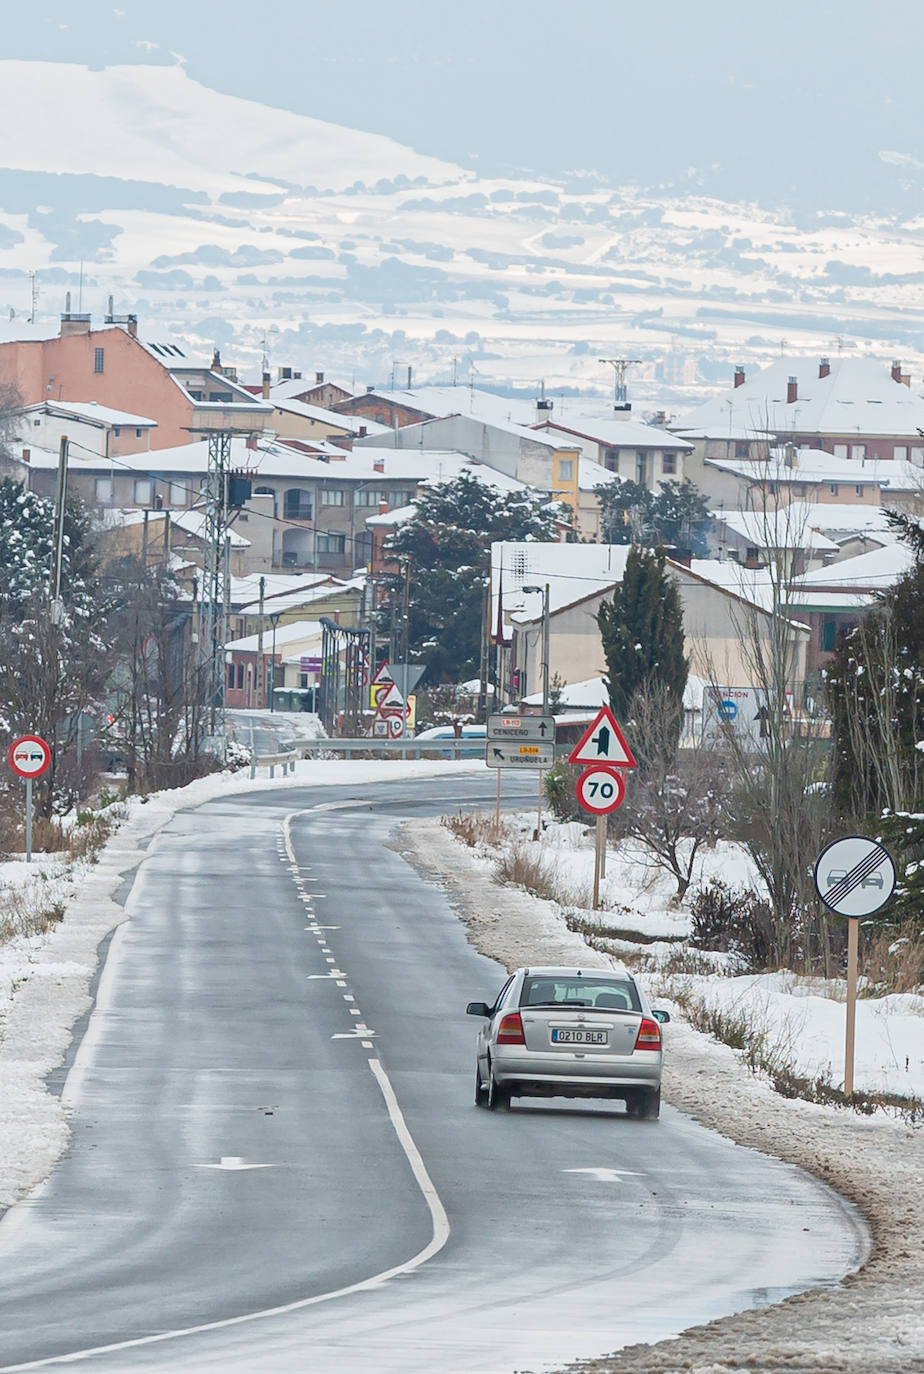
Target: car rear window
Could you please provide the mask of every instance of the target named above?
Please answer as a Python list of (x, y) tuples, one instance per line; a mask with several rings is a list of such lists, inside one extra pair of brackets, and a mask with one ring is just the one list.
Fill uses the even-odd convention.
[(641, 1011), (641, 1007), (636, 986), (629, 980), (589, 976), (574, 977), (546, 975), (528, 975), (524, 980), (520, 1001), (520, 1006), (580, 1006), (603, 1010)]

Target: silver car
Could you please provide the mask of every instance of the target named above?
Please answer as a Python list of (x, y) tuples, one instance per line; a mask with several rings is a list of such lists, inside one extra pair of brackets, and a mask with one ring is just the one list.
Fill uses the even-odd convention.
[(469, 1002), (466, 1014), (485, 1018), (477, 1039), (475, 1104), (492, 1110), (509, 1104), (512, 1096), (608, 1097), (624, 1101), (629, 1115), (652, 1121), (659, 1116), (663, 1053), (661, 1024), (670, 1020), (668, 1012), (652, 1010), (641, 987), (628, 970), (619, 966), (605, 970), (549, 967), (521, 968), (511, 974), (492, 1006), (482, 1002)]

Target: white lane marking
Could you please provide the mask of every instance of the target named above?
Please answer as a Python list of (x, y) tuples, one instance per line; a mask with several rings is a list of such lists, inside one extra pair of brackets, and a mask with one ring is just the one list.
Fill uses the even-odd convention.
[(350, 993), (343, 994), (345, 1002), (352, 1002), (355, 1000), (354, 995)]
[(588, 1175), (601, 1182), (618, 1182), (624, 1177), (641, 1177), (645, 1175), (639, 1172), (600, 1167), (591, 1168), (574, 1168), (561, 1170), (567, 1173)]
[(350, 1008), (349, 1011), (351, 1015), (359, 1016), (363, 1013), (357, 1008)]
[(357, 1024), (348, 1032), (336, 1033), (330, 1036), (331, 1040), (352, 1039), (361, 1039), (364, 1037), (374, 1037), (377, 1033), (366, 1026), (362, 1024)]
[(249, 1162), (241, 1157), (227, 1156), (229, 1157), (221, 1157), (217, 1163), (208, 1163), (199, 1165), (195, 1167), (233, 1171), (238, 1171), (269, 1168), (273, 1166), (266, 1164)]
[[(430, 1213), (433, 1233), (430, 1242), (412, 1258), (357, 1283), (332, 1291), (260, 1311), (122, 1341), (10, 1366), (0, 1366), (1, 1374), (44, 1368), (190, 1336), (229, 1328), (251, 1322), (279, 1316), (354, 1294), (380, 1287), (396, 1276), (413, 1272), (427, 1262), (445, 1246), (450, 1236), (450, 1224), (440, 1198), (409, 1130), (387, 1074), (377, 1058), (369, 1057), (368, 1064), (382, 1093), (391, 1123)], [(356, 1026), (353, 1035), (332, 1038), (351, 1038), (355, 1035), (375, 1036), (375, 1032), (364, 1026)], [(291, 813), (284, 822), (287, 847), (290, 851), (289, 823), (298, 813)], [(371, 1038), (363, 1041), (365, 1048), (372, 1049)]]
[(83, 1037), (79, 1045), (65, 1082), (60, 1100), (64, 1106), (73, 1107), (79, 1097), (102, 1031), (102, 1015), (110, 1008), (115, 970), (127, 932), (128, 922), (125, 921), (117, 927), (111, 939), (105, 962), (98, 981), (95, 1002)]
[(345, 987), (349, 984), (344, 980), (337, 980), (337, 987)]

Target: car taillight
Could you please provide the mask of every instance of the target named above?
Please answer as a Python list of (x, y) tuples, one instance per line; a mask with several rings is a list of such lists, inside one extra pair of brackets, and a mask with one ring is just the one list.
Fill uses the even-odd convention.
[(659, 1051), (661, 1047), (661, 1033), (659, 1023), (653, 1020), (643, 1017), (640, 1024), (635, 1045), (635, 1050), (650, 1050)]
[(525, 1039), (521, 1017), (517, 1011), (504, 1016), (499, 1025), (496, 1040), (498, 1044), (515, 1045), (525, 1044)]

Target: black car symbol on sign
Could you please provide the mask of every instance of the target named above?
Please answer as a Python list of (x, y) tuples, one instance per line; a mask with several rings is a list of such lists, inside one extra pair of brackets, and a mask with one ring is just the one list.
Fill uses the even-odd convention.
[(828, 871), (827, 878), (827, 886), (830, 887), (844, 880), (847, 875), (847, 871), (836, 869)]

